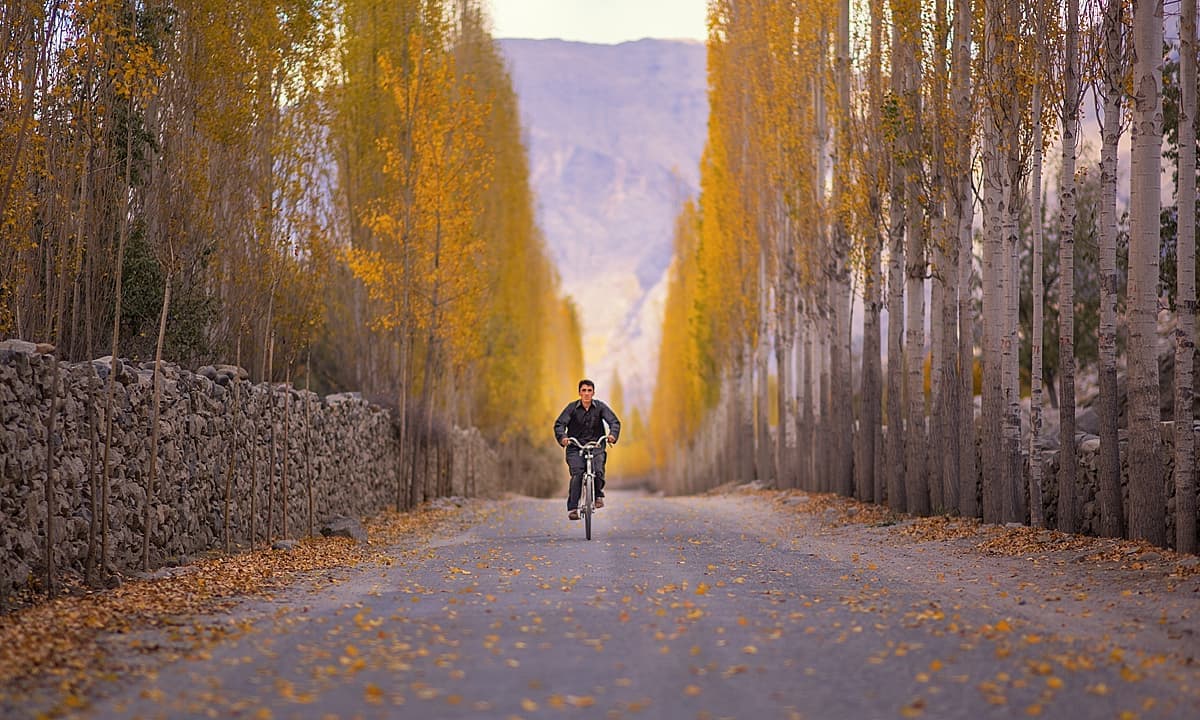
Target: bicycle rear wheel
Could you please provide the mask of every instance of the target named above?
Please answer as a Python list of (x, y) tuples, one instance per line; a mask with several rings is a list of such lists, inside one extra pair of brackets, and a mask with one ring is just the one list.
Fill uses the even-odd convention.
[(584, 501), (582, 505), (585, 529), (585, 536), (587, 540), (591, 541), (592, 531), (592, 517), (594, 510), (594, 490), (593, 479), (585, 476)]

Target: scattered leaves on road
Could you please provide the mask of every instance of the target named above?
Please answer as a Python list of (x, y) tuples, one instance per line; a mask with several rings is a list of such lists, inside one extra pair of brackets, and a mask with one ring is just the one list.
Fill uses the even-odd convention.
[[(368, 522), (369, 544), (361, 546), (346, 538), (302, 538), (291, 551), (264, 549), (202, 559), (178, 573), (152, 579), (130, 579), (112, 590), (91, 591), (80, 588), (79, 593), (37, 602), (0, 617), (0, 703), (49, 677), (63, 693), (65, 706), (77, 705), (105, 665), (106, 651), (98, 641), (103, 634), (132, 632), (140, 628), (173, 627), (178, 644), (157, 651), (178, 654), (192, 652), (239, 632), (244, 628), (189, 618), (226, 607), (239, 597), (264, 594), (286, 584), (300, 574), (357, 566), (366, 562), (395, 562), (382, 548), (399, 543), (416, 533), (428, 532), (456, 511), (427, 508), (409, 513), (385, 512)], [(375, 697), (368, 687), (368, 698)]]

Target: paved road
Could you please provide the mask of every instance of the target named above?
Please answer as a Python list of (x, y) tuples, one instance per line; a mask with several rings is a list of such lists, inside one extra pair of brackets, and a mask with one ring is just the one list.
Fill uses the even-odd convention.
[(172, 663), (88, 709), (91, 717), (428, 718), (998, 718), (1039, 716), (1053, 718), (1200, 717), (1200, 669), (1181, 658), (1198, 652), (1193, 615), (1161, 619), (1143, 634), (1130, 629), (1114, 603), (1062, 612), (1055, 603), (1030, 602), (1035, 591), (1007, 565), (892, 546), (885, 531), (862, 530), (849, 541), (817, 532), (813, 520), (756, 497), (665, 499), (611, 492), (610, 506), (598, 514), (594, 541), (584, 541), (581, 524), (567, 521), (562, 501), (509, 500), (405, 553), (390, 567), (349, 570), (242, 608), (248, 631), (196, 657)]

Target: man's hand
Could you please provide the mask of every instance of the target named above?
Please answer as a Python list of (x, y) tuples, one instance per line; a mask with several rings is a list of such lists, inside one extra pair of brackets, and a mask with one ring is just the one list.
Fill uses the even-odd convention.
[(560, 445), (563, 447), (567, 446), (569, 441), (567, 437), (563, 437), (560, 441)]
[(616, 445), (617, 439), (611, 434), (607, 436), (607, 440), (608, 444), (612, 445)]

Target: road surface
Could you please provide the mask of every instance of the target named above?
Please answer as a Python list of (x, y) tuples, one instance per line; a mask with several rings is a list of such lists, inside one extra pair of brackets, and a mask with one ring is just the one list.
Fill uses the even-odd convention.
[(960, 544), (906, 541), (892, 526), (835, 528), (759, 493), (676, 499), (612, 492), (588, 543), (580, 523), (567, 521), (563, 500), (514, 499), (478, 505), (434, 536), (395, 550), (396, 564), (319, 574), (265, 600), (248, 600), (223, 621), (240, 625), (242, 631), (202, 653), (111, 683), (107, 695), (80, 712), (82, 717), (419, 718), (1027, 718), (1200, 718), (1200, 613), (1198, 578), (1122, 587), (1068, 563), (1043, 564), (1019, 557), (989, 557)]

